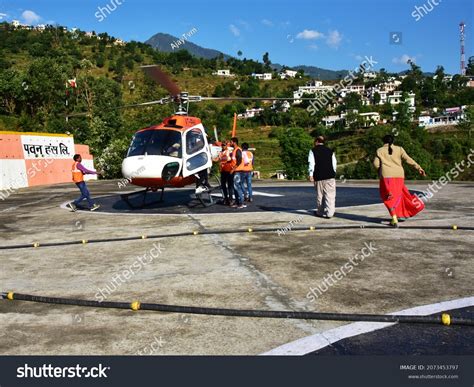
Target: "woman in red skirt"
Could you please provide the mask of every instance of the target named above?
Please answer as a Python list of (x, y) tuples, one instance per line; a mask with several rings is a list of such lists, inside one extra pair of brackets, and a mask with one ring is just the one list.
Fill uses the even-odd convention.
[(380, 181), (380, 195), (392, 218), (390, 224), (392, 227), (398, 227), (398, 218), (407, 218), (412, 217), (424, 209), (424, 202), (415, 195), (410, 194), (404, 182), (404, 171), (402, 161), (417, 169), (421, 176), (426, 176), (425, 171), (410, 157), (407, 154), (403, 148), (398, 146), (393, 145), (394, 139), (393, 135), (387, 135), (383, 138), (384, 146), (378, 149), (373, 164), (378, 169)]

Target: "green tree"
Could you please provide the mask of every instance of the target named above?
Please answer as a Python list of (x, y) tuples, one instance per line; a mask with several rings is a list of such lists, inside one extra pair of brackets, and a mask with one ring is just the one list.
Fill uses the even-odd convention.
[(271, 62), (269, 58), (269, 54), (267, 51), (263, 56), (263, 62), (265, 66), (265, 67), (267, 70), (270, 69)]
[(308, 153), (313, 144), (313, 139), (303, 128), (289, 128), (279, 133), (278, 138), (281, 149), (281, 158), (285, 167), (285, 171), (289, 179), (301, 179), (307, 177), (308, 161)]

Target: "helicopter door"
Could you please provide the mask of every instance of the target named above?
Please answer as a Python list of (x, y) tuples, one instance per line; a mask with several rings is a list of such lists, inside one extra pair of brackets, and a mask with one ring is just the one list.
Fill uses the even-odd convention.
[(212, 166), (212, 161), (206, 136), (202, 127), (194, 127), (183, 134), (183, 143), (185, 146), (183, 172), (183, 178), (197, 173)]

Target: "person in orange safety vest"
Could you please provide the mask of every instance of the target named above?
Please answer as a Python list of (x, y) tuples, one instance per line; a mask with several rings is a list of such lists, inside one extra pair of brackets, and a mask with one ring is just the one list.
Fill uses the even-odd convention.
[(242, 143), (242, 157), (243, 161), (242, 174), (242, 184), (244, 191), (244, 200), (248, 202), (253, 202), (252, 183), (253, 168), (254, 162), (254, 157), (253, 152), (249, 151), (249, 147), (248, 143)]
[(234, 192), (234, 182), (233, 180), (234, 176), (232, 172), (234, 165), (232, 157), (232, 153), (227, 142), (223, 142), (222, 146), (222, 150), (219, 154), (218, 161), (219, 161), (220, 169), (221, 187), (223, 192), (225, 205), (232, 205)]
[(100, 205), (94, 203), (91, 198), (90, 194), (84, 179), (84, 174), (99, 174), (95, 171), (90, 171), (81, 164), (82, 158), (80, 154), (75, 154), (73, 158), (74, 162), (73, 162), (71, 171), (72, 173), (72, 179), (81, 192), (81, 196), (74, 201), (67, 204), (67, 206), (73, 212), (77, 211), (77, 207), (80, 202), (85, 199), (88, 201), (90, 211), (94, 211), (98, 209)]

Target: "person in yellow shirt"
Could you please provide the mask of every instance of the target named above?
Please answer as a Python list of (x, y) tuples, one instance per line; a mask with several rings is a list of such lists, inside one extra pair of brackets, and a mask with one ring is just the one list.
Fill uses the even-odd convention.
[(398, 218), (407, 218), (412, 217), (424, 209), (424, 204), (422, 200), (415, 195), (410, 194), (404, 182), (405, 175), (403, 165), (404, 162), (416, 169), (422, 176), (426, 176), (425, 172), (406, 152), (402, 147), (394, 145), (394, 137), (391, 135), (386, 135), (383, 139), (384, 145), (377, 149), (373, 164), (378, 171), (380, 180), (379, 184), (380, 194), (382, 200), (388, 210), (391, 217), (390, 225), (394, 227), (398, 227)]

